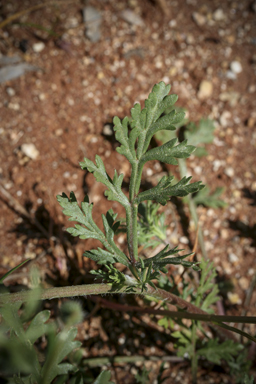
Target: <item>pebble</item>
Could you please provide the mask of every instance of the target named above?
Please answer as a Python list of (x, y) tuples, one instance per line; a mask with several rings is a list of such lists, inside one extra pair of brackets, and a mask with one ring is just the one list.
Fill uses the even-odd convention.
[(8, 86), (6, 90), (7, 94), (11, 97), (14, 96), (16, 92), (15, 91), (13, 88), (9, 87)]
[(231, 116), (231, 112), (229, 111), (223, 111), (223, 112), (220, 117), (219, 122), (220, 120), (220, 125), (224, 127), (227, 127), (230, 123)]
[(17, 103), (9, 103), (8, 106), (8, 108), (13, 110), (18, 111), (20, 109), (20, 105)]
[(212, 164), (213, 164), (213, 171), (216, 172), (218, 171), (221, 166), (223, 166), (223, 162), (221, 160), (215, 159), (217, 160), (214, 160)]
[(40, 42), (33, 44), (32, 48), (35, 53), (40, 53), (45, 48), (45, 44), (43, 42)]
[(234, 264), (238, 263), (239, 259), (236, 254), (232, 253), (231, 253), (229, 254), (228, 255), (229, 261), (233, 264)]
[(126, 9), (121, 12), (121, 17), (127, 22), (133, 25), (139, 26), (143, 27), (145, 25), (143, 19), (137, 14), (131, 10), (127, 9)]
[(228, 92), (222, 92), (219, 97), (220, 101), (226, 102), (227, 101), (231, 107), (232, 107), (236, 106), (238, 101), (240, 97), (240, 93), (232, 91)]
[(238, 294), (237, 293), (229, 292), (227, 294), (228, 300), (229, 298), (230, 303), (235, 305), (236, 304), (241, 304), (242, 302)]
[(230, 68), (233, 73), (238, 74), (242, 72), (242, 66), (240, 62), (238, 61), (232, 61), (230, 65)]
[(97, 42), (100, 40), (101, 36), (101, 31), (100, 26), (101, 28), (101, 22), (102, 18), (101, 14), (98, 10), (91, 6), (87, 6), (83, 8), (83, 20), (86, 25), (86, 30), (85, 34), (88, 39), (93, 42)]
[(33, 160), (37, 159), (39, 155), (39, 151), (38, 151), (33, 143), (29, 143), (27, 144), (22, 144), (21, 147), (21, 151), (28, 157)]
[(222, 239), (228, 239), (229, 237), (229, 231), (227, 229), (223, 228), (222, 230), (221, 228), (220, 234)]
[(206, 22), (206, 17), (203, 15), (197, 12), (193, 12), (192, 17), (193, 21), (199, 26), (203, 26)]
[(112, 136), (113, 134), (113, 130), (110, 124), (105, 124), (103, 128), (103, 134), (106, 136)]
[(181, 236), (179, 240), (180, 242), (180, 243), (184, 244), (188, 244), (189, 243), (189, 239), (185, 236)]
[(200, 83), (199, 87), (198, 98), (202, 100), (203, 100), (210, 97), (212, 95), (213, 89), (213, 85), (210, 81), (204, 80)]
[(247, 278), (243, 277), (241, 277), (238, 281), (238, 282), (240, 286), (243, 290), (247, 290), (249, 287), (249, 280)]
[(231, 167), (227, 167), (224, 171), (224, 172), (228, 177), (232, 178), (234, 176), (234, 172), (235, 173), (233, 168)]
[(215, 21), (222, 21), (226, 19), (226, 16), (224, 12), (221, 8), (218, 8), (213, 14), (212, 16)]
[(226, 73), (226, 77), (231, 80), (236, 80), (237, 78), (236, 74), (230, 70), (229, 69)]

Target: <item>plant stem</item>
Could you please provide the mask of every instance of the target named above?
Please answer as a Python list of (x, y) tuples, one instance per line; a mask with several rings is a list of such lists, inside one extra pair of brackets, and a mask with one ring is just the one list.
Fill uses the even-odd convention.
[(133, 266), (137, 260), (138, 262), (138, 244), (137, 227), (138, 205), (133, 202), (135, 195), (136, 187), (139, 183), (140, 186), (140, 178), (138, 181), (138, 163), (137, 161), (132, 164), (132, 168), (130, 184), (129, 193), (130, 207), (126, 210), (127, 230), (127, 237), (130, 259)]
[(103, 357), (84, 359), (82, 363), (84, 367), (85, 366), (94, 367), (101, 366), (106, 364), (121, 363), (135, 363), (138, 361), (144, 362), (147, 361), (158, 361), (160, 360), (164, 362), (179, 363), (184, 362), (184, 359), (180, 357), (174, 356), (146, 356), (137, 355), (133, 356), (119, 356)]
[[(196, 210), (196, 206), (191, 195), (188, 195), (186, 198), (188, 199), (188, 203), (190, 212), (195, 225), (198, 225), (198, 218)], [(202, 254), (205, 260), (207, 260), (207, 253), (205, 247), (203, 235), (201, 228), (199, 226), (198, 231), (198, 239), (200, 246)], [(178, 159), (179, 168), (180, 174), (182, 178), (186, 176), (187, 176), (187, 172), (186, 161), (185, 159)]]
[(197, 338), (196, 334), (197, 328), (196, 321), (193, 321), (192, 328), (191, 340), (192, 342), (192, 352), (191, 361), (192, 379), (192, 384), (196, 384), (197, 382), (197, 375), (198, 361), (198, 357), (196, 351), (196, 342)]

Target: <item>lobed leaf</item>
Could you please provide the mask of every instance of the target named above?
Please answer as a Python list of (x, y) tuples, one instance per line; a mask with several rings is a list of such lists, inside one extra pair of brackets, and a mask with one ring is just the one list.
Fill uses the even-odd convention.
[(104, 264), (108, 264), (121, 263), (126, 266), (128, 267), (129, 266), (129, 262), (126, 256), (124, 254), (124, 257), (117, 253), (112, 253), (103, 249), (100, 248), (89, 251), (84, 252), (84, 256), (89, 258), (101, 265)]
[(154, 187), (146, 191), (142, 192), (135, 198), (135, 202), (138, 204), (146, 200), (153, 200), (163, 205), (165, 205), (171, 196), (183, 197), (189, 194), (189, 193), (193, 193), (198, 191), (204, 188), (201, 181), (192, 183), (193, 184), (188, 184), (192, 177), (186, 177), (182, 178), (179, 182), (173, 185), (172, 186), (173, 176), (164, 176), (159, 182), (156, 187)]
[(93, 173), (97, 181), (102, 183), (109, 189), (105, 191), (105, 194), (108, 198), (108, 200), (117, 201), (125, 207), (129, 207), (129, 201), (122, 191), (121, 187), (124, 175), (122, 174), (118, 176), (116, 170), (114, 174), (113, 181), (107, 173), (103, 161), (97, 154), (95, 158), (96, 162), (96, 166), (90, 159), (84, 158), (84, 162), (80, 162), (81, 169), (86, 169), (90, 172)]
[(223, 208), (227, 206), (227, 204), (224, 200), (220, 199), (220, 195), (222, 194), (225, 189), (224, 187), (217, 187), (211, 194), (209, 187), (205, 186), (205, 188), (197, 193), (193, 198), (194, 203), (197, 205), (201, 204), (207, 207), (216, 208)]
[(135, 126), (134, 130), (133, 128), (128, 138), (128, 125), (129, 121), (128, 117), (126, 117), (121, 121), (116, 115), (113, 120), (116, 140), (120, 142), (121, 146), (116, 149), (118, 153), (122, 154), (123, 155), (127, 158), (130, 163), (133, 163), (136, 158), (135, 143), (138, 136), (139, 131)]
[(174, 165), (178, 165), (178, 161), (174, 158), (185, 158), (189, 157), (192, 152), (194, 152), (195, 148), (194, 146), (188, 145), (186, 140), (179, 144), (175, 146), (176, 142), (177, 144), (178, 139), (175, 138), (160, 146), (152, 149), (146, 152), (142, 157), (140, 161), (143, 164), (148, 161), (153, 160), (158, 160), (162, 162)]
[(232, 340), (226, 340), (220, 344), (219, 345), (218, 339), (211, 339), (205, 344), (204, 348), (197, 350), (197, 354), (204, 357), (209, 361), (215, 364), (220, 364), (222, 359), (227, 360), (225, 361), (232, 360), (233, 356), (237, 355), (242, 348), (243, 348), (242, 345), (241, 345), (237, 343)]

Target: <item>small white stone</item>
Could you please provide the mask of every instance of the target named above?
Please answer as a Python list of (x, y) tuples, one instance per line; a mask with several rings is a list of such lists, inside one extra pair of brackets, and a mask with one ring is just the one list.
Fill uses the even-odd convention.
[(97, 143), (98, 142), (98, 138), (95, 136), (91, 138), (90, 142), (93, 143)]
[(193, 12), (192, 17), (195, 22), (198, 26), (203, 26), (206, 22), (206, 17), (203, 15), (197, 12)]
[(7, 94), (11, 97), (14, 96), (16, 92), (15, 91), (13, 88), (9, 87), (8, 86), (6, 90)]
[(213, 171), (216, 172), (220, 169), (219, 168), (223, 165), (221, 160), (216, 159), (216, 160), (213, 161)]
[(39, 95), (39, 99), (40, 101), (44, 101), (46, 99), (46, 95), (44, 93), (40, 93)]
[(242, 66), (240, 62), (238, 61), (232, 61), (230, 65), (230, 68), (233, 73), (238, 74), (242, 72)]
[(249, 280), (245, 277), (241, 277), (238, 281), (238, 282), (240, 286), (243, 290), (247, 290), (249, 287)]
[(106, 124), (105, 126), (104, 124), (103, 130), (103, 134), (106, 136), (111, 136), (113, 135), (113, 131), (110, 124)]
[(238, 79), (237, 78), (236, 74), (230, 70), (229, 69), (226, 73), (226, 75), (227, 79), (234, 80)]
[(45, 44), (43, 42), (39, 42), (34, 44), (33, 45), (32, 47), (34, 52), (39, 53), (45, 48)]
[(198, 98), (202, 100), (208, 98), (212, 95), (213, 90), (213, 86), (211, 82), (206, 80), (203, 80), (200, 84), (199, 88), (198, 97)]
[(146, 175), (149, 177), (153, 175), (153, 173), (152, 169), (148, 168), (146, 170)]
[(22, 144), (21, 146), (21, 150), (25, 155), (33, 160), (37, 159), (39, 155), (39, 151), (38, 151), (33, 143), (28, 143), (30, 144)]
[(184, 244), (188, 244), (189, 242), (188, 238), (186, 236), (182, 236), (182, 238), (181, 236), (179, 240), (180, 242), (180, 243)]
[(221, 126), (226, 127), (230, 124), (231, 114), (231, 112), (229, 111), (223, 111), (223, 112), (220, 117), (219, 121), (220, 121)]
[(237, 293), (229, 292), (228, 291), (227, 295), (230, 302), (230, 303), (235, 305), (236, 304), (241, 304), (242, 302), (240, 298)]
[(233, 264), (237, 263), (239, 260), (239, 258), (233, 253), (229, 253), (231, 254), (228, 254), (229, 261)]
[(194, 168), (194, 172), (198, 175), (201, 175), (202, 171), (202, 167), (201, 166), (197, 166)]
[(231, 167), (227, 167), (224, 171), (224, 172), (228, 177), (232, 178), (234, 176), (234, 172), (235, 173), (233, 168)]
[(212, 14), (214, 20), (217, 21), (222, 21), (226, 19), (226, 16), (221, 8), (218, 8), (213, 14), (213, 16)]
[(18, 111), (20, 109), (20, 105), (17, 103), (9, 103), (8, 106), (8, 108), (13, 110)]

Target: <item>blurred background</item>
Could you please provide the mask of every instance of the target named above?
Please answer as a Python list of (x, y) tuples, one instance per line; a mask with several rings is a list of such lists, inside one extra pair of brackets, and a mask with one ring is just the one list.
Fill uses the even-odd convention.
[[(197, 209), (208, 258), (213, 260), (221, 279), (231, 281), (233, 289), (227, 289), (226, 313), (240, 314), (255, 275), (256, 215), (256, 154), (256, 1), (246, 0), (241, 1), (229, 0), (131, 0), (49, 1), (45, 3), (34, 0), (1, 2), (0, 35), (0, 246), (0, 275), (27, 258), (39, 268), (45, 286), (75, 284), (93, 281), (88, 272), (94, 267), (93, 262), (83, 258), (83, 251), (94, 247), (94, 241), (75, 241), (67, 236), (64, 230), (68, 223), (56, 201), (56, 194), (74, 192), (80, 202), (86, 192), (94, 203), (94, 219), (100, 225), (100, 214), (111, 208), (123, 215), (122, 210), (103, 196), (104, 189), (78, 166), (85, 156), (93, 161), (97, 153), (104, 161), (107, 171), (112, 177), (114, 169), (125, 175), (124, 186), (129, 182), (129, 164), (114, 150), (118, 146), (114, 136), (112, 120), (115, 115), (121, 118), (129, 114), (135, 101), (143, 104), (154, 84), (163, 81), (171, 86), (171, 92), (179, 96), (177, 107), (186, 110), (186, 124), (190, 123), (199, 129), (197, 141), (207, 143), (203, 158), (194, 155), (187, 163), (187, 174), (208, 185), (210, 193), (222, 187), (221, 204), (210, 205), (202, 200)], [(196, 239), (196, 229), (187, 206), (173, 200), (165, 209), (170, 243), (191, 249)], [(145, 181), (155, 185), (158, 176), (170, 171), (179, 177), (176, 168), (155, 162), (148, 164), (143, 176)], [(27, 265), (18, 275), (11, 275), (5, 283), (28, 285)], [(255, 292), (251, 298), (248, 314), (255, 314)], [(117, 242), (126, 250), (124, 235), (120, 235)], [(158, 145), (165, 138), (156, 136), (152, 145)], [(202, 119), (212, 122), (199, 130)]]

